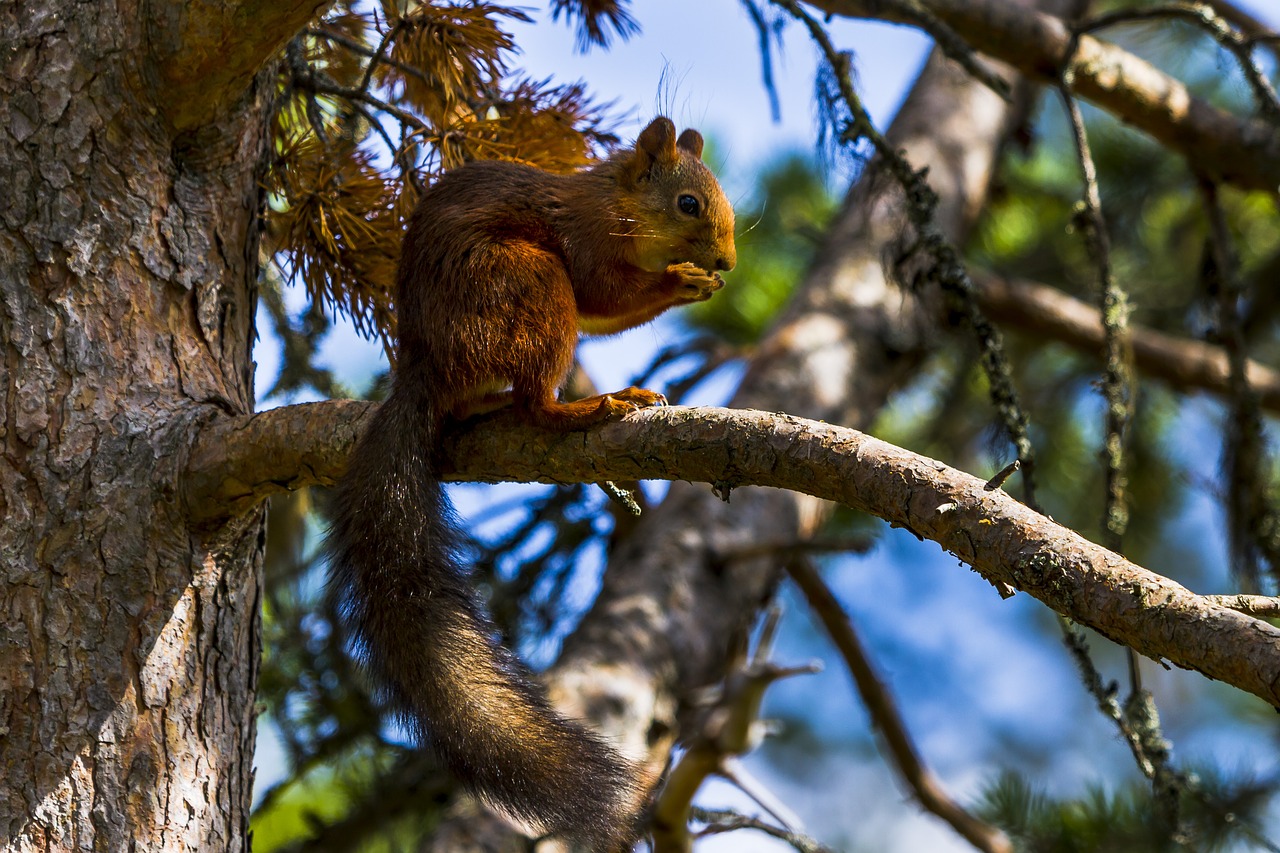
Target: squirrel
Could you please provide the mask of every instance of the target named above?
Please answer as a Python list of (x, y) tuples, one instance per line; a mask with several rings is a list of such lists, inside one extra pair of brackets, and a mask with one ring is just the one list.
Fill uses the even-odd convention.
[(425, 191), (406, 228), (397, 275), (398, 356), (389, 396), (374, 415), (337, 486), (329, 539), (329, 587), (342, 627), (387, 706), (470, 790), (527, 829), (567, 837), (598, 851), (629, 850), (638, 836), (646, 792), (635, 767), (587, 728), (554, 712), (541, 688), (512, 652), (501, 645), (458, 556), (461, 538), (438, 473), (443, 424), (509, 405), (528, 423), (563, 431), (583, 429), (643, 407), (666, 404), (662, 394), (636, 387), (566, 403), (556, 397), (572, 365), (578, 334), (611, 334), (645, 323), (673, 306), (707, 300), (724, 285), (719, 273), (736, 265), (733, 208), (702, 158), (703, 137), (659, 116), (640, 133), (634, 145), (583, 171), (564, 175), (513, 162), (477, 161), (449, 170)]

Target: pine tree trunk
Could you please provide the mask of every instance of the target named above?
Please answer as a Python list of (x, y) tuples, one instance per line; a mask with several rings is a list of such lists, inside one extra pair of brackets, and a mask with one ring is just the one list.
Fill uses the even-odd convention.
[(207, 80), (199, 99), (188, 91), (192, 25), (202, 7), (163, 9), (120, 3), (38, 2), (0, 5), (0, 249), (0, 590), (0, 847), (6, 850), (244, 850), (254, 741), (254, 696), (259, 654), (258, 607), (263, 526), (260, 513), (218, 530), (191, 529), (178, 480), (194, 428), (218, 414), (250, 412), (253, 403), (251, 350), (266, 99), (252, 77), (261, 60), (245, 59), (235, 80)]

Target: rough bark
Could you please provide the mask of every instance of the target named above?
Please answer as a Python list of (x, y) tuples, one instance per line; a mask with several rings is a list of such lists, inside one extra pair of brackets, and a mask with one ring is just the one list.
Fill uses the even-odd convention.
[(257, 622), (262, 524), (259, 512), (197, 532), (188, 523), (181, 481), (192, 432), (214, 413), (238, 414), (252, 410), (252, 322), (267, 89), (255, 77), (272, 45), (239, 32), (249, 45), (234, 83), (188, 87), (182, 109), (205, 120), (174, 124), (165, 71), (221, 44), (209, 29), (190, 26), (179, 44), (153, 25), (150, 5), (128, 2), (80, 3), (59, 1), (0, 5), (0, 188), (0, 351), (5, 362), (0, 387), (0, 832), (5, 850), (240, 850), (245, 848), (254, 736), (253, 701), (259, 654)]

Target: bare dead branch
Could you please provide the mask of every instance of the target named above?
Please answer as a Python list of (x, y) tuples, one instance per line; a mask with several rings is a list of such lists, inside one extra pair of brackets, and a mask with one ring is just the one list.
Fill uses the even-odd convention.
[(651, 825), (654, 853), (689, 853), (692, 849), (692, 836), (689, 826), (695, 796), (709, 776), (718, 775), (735, 784), (783, 827), (784, 831), (794, 834), (797, 820), (786, 807), (746, 774), (736, 762), (737, 757), (752, 751), (764, 736), (765, 723), (759, 717), (765, 692), (778, 680), (821, 670), (817, 663), (784, 668), (769, 660), (782, 611), (774, 607), (768, 612), (754, 653), (748, 659), (745, 639), (741, 642), (726, 678), (703, 708), (698, 728), (687, 737), (688, 749), (672, 769), (653, 810)]
[(787, 563), (787, 570), (813, 611), (818, 617), (843, 658), (865, 707), (887, 750), (886, 757), (923, 808), (946, 822), (977, 849), (989, 853), (1013, 853), (1012, 843), (1004, 833), (973, 816), (949, 796), (938, 779), (924, 764), (888, 689), (879, 678), (849, 617), (810, 561), (799, 557)]
[(1274, 124), (1280, 123), (1280, 100), (1270, 82), (1252, 56), (1253, 43), (1247, 36), (1233, 27), (1229, 21), (1218, 15), (1212, 6), (1204, 3), (1172, 3), (1140, 9), (1122, 10), (1099, 16), (1081, 25), (1077, 31), (1091, 33), (1117, 24), (1139, 20), (1166, 19), (1184, 20), (1207, 32), (1220, 46), (1234, 56), (1254, 94), (1260, 113)]
[(700, 835), (705, 836), (748, 829), (759, 831), (786, 843), (801, 853), (834, 853), (831, 849), (799, 833), (789, 831), (752, 817), (725, 810), (715, 810), (696, 807), (691, 810), (693, 817), (707, 825)]
[[(982, 271), (973, 271), (977, 298), (993, 320), (1021, 331), (1055, 339), (1080, 350), (1095, 353), (1103, 347), (1103, 328), (1096, 309), (1054, 287), (1023, 279), (1013, 279)], [(1137, 325), (1130, 328), (1135, 367), (1144, 374), (1163, 380), (1180, 390), (1202, 390), (1225, 396), (1229, 392), (1230, 369), (1227, 355), (1221, 347)], [(1280, 412), (1280, 372), (1253, 360), (1247, 360), (1247, 377), (1262, 406), (1272, 412)]]
[[(1071, 69), (1076, 93), (1158, 140), (1164, 146), (1182, 154), (1196, 170), (1240, 187), (1276, 193), (1280, 185), (1280, 136), (1267, 121), (1236, 117), (1192, 95), (1186, 86), (1143, 60), (1110, 43), (1082, 35)], [(1032, 79), (1047, 83), (1055, 82), (1068, 53), (1072, 34), (1063, 20), (1004, 0), (919, 0), (925, 6), (980, 51), (1012, 65)], [(811, 0), (811, 5), (829, 14), (911, 23), (874, 0)]]

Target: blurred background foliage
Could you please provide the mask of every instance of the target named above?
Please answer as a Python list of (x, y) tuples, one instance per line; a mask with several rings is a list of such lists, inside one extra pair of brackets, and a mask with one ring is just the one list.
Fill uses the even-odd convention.
[[(264, 401), (356, 395), (317, 360), (318, 348), (336, 318), (389, 345), (394, 328), (393, 274), (403, 223), (419, 192), (444, 168), (474, 158), (503, 157), (558, 170), (574, 169), (616, 146), (612, 113), (579, 86), (524, 79), (510, 72), (514, 43), (503, 24), (528, 18), (525, 10), (488, 4), (340, 3), (286, 48), (280, 73), (260, 302), (283, 356)], [(277, 743), (287, 769), (261, 788), (252, 823), (255, 850), (413, 850), (455, 793), (441, 770), (384, 717), (334, 633), (318, 553), (327, 496), (314, 490), (272, 500), (263, 615), (265, 649), (260, 684), (265, 738)], [(1223, 320), (1201, 187), (1184, 161), (1104, 113), (1086, 108), (1118, 278), (1135, 308), (1131, 322), (1187, 338), (1220, 342)], [(716, 372), (733, 374), (798, 284), (842, 193), (814, 150), (786, 152), (759, 166), (755, 190), (738, 204), (739, 264), (715, 299), (678, 314), (679, 345), (660, 352), (642, 380), (663, 385), (674, 403)], [(593, 486), (506, 488), (469, 522), (476, 573), (502, 631), (531, 661), (545, 663), (589, 601), (588, 590), (630, 521)], [(1187, 513), (1211, 500), (1221, 505), (1237, 483), (1203, 459), (1225, 460), (1231, 404), (1141, 376), (1128, 479), (1132, 513), (1125, 554), (1203, 592), (1228, 579), (1223, 542), (1187, 540)], [(1113, 757), (1099, 764), (1096, 785), (1064, 791), (1033, 720), (987, 721), (985, 766), (1005, 769), (984, 781), (977, 809), (1028, 852), (1173, 850), (1152, 785)], [(1081, 187), (1061, 104), (1048, 96), (1000, 163), (995, 191), (964, 252), (972, 268), (1048, 285), (1093, 304), (1095, 273), (1072, 222)], [(1005, 327), (1006, 344), (1033, 428), (1042, 498), (1050, 515), (1095, 540), (1101, 536), (1099, 356), (1046, 339), (1041, 330)], [(973, 336), (957, 324), (918, 377), (881, 413), (876, 435), (974, 473), (995, 472), (1013, 457), (992, 412)], [(1180, 821), (1186, 850), (1278, 849), (1266, 839), (1277, 780), (1203, 756), (1176, 764), (1184, 783)], [(1252, 358), (1280, 364), (1280, 230), (1273, 196), (1222, 189), (1221, 196), (1238, 255), (1240, 325)], [(1230, 61), (1193, 28), (1162, 21), (1120, 27), (1106, 35), (1192, 85), (1192, 90), (1239, 115), (1252, 112), (1248, 90)], [(823, 760), (878, 766), (870, 734), (836, 736), (805, 700), (781, 700), (772, 709), (789, 724), (758, 758), (799, 790), (818, 785)], [(1190, 705), (1173, 713), (1257, 732), (1274, 752), (1276, 725), (1254, 701), (1211, 686), (1177, 694)], [(623, 7), (611, 2), (555, 0), (551, 10), (577, 28), (582, 44), (602, 45), (638, 26)], [(948, 719), (960, 675), (934, 659), (930, 673), (905, 687), (903, 700), (920, 720)], [(885, 537), (880, 553), (915, 555), (868, 517), (842, 510), (825, 533), (832, 541)], [(1023, 618), (1024, 642), (1052, 648), (1061, 641), (1057, 621), (1041, 609)], [(1263, 454), (1256, 475), (1274, 506), (1280, 470)], [(853, 816), (826, 841), (864, 850)], [(1236, 581), (1274, 593), (1276, 565)], [(815, 631), (799, 627), (792, 640), (801, 655), (823, 647)], [(1117, 649), (1094, 637), (1104, 671), (1124, 666)], [(833, 578), (852, 572), (850, 558), (833, 555), (821, 560)], [(887, 653), (898, 667), (927, 666), (901, 650)], [(868, 633), (890, 644), (896, 635), (872, 622)], [(289, 286), (305, 289), (304, 308), (286, 297)], [(1072, 708), (1093, 704), (1077, 685)], [(366, 391), (376, 399), (385, 387), (385, 376)]]

